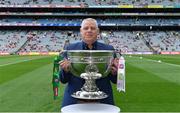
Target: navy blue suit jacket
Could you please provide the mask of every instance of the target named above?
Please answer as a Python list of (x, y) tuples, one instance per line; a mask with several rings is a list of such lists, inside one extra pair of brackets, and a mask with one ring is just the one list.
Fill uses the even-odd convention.
[[(72, 73), (68, 72), (67, 73), (62, 70), (60, 73), (60, 81), (65, 84), (66, 82), (67, 84), (67, 85), (65, 89), (64, 96), (62, 104), (62, 107), (73, 104), (76, 104), (78, 100), (72, 97), (71, 98), (71, 94), (73, 94), (75, 92), (80, 90), (84, 83), (84, 80), (82, 78), (74, 76)], [(101, 103), (112, 104), (112, 105), (114, 104), (112, 91), (111, 82), (116, 83), (117, 79), (117, 76), (113, 76), (109, 74), (107, 77), (101, 78), (96, 80), (97, 87), (102, 91), (109, 95), (108, 96), (108, 97), (104, 99), (98, 101)], [(83, 42), (78, 42), (69, 45), (64, 49), (66, 50), (83, 50)], [(98, 42), (96, 42), (96, 49), (99, 50), (114, 50), (113, 46)]]

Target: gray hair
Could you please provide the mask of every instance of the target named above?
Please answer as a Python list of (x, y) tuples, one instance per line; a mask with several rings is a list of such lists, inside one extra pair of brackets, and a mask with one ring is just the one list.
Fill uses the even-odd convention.
[(83, 20), (81, 24), (81, 29), (83, 27), (86, 21), (93, 21), (95, 23), (96, 27), (97, 28), (98, 28), (98, 24), (96, 20), (92, 18), (87, 18)]

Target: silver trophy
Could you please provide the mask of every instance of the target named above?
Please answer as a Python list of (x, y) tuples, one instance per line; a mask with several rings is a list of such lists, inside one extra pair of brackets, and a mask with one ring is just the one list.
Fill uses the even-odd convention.
[(92, 100), (103, 99), (107, 97), (108, 97), (108, 95), (102, 91), (100, 91), (95, 82), (96, 80), (102, 77), (106, 77), (110, 72), (110, 68), (111, 60), (113, 59), (113, 55), (114, 51), (108, 50), (68, 50), (67, 52), (67, 56), (71, 63), (71, 65), (70, 70), (73, 75), (74, 73), (74, 75), (82, 78), (85, 79), (85, 82), (83, 86), (80, 91), (74, 92), (72, 95), (72, 97), (79, 99), (87, 99)]

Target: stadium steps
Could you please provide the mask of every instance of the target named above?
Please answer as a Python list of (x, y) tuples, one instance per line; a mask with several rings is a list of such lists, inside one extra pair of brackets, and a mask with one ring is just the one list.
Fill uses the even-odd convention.
[(154, 51), (152, 52), (156, 53), (156, 51), (149, 43), (144, 37), (143, 35), (141, 39), (142, 39), (142, 40), (145, 44), (150, 50), (150, 51)]
[(16, 52), (13, 53), (16, 54), (22, 49), (20, 48), (24, 48), (27, 43), (28, 43), (30, 39), (27, 39), (23, 45), (22, 43), (22, 47), (21, 45), (19, 49), (18, 48)]

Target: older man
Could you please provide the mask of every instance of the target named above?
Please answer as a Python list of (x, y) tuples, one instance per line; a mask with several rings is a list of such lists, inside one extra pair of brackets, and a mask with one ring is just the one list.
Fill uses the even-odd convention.
[[(88, 18), (83, 20), (81, 25), (80, 32), (82, 37), (82, 41), (76, 43), (70, 44), (63, 49), (67, 50), (114, 50), (113, 46), (98, 42), (97, 39), (99, 32), (99, 30), (98, 25), (96, 20), (92, 18)], [(72, 97), (70, 95), (79, 90), (80, 90), (84, 83), (84, 80), (81, 78), (75, 76), (70, 72), (69, 71), (70, 62), (66, 59), (60, 62), (60, 66), (62, 70), (60, 74), (60, 81), (63, 83), (67, 83), (67, 85), (65, 89), (64, 98), (63, 97), (62, 107), (72, 104), (75, 104), (79, 102), (79, 100)], [(97, 101), (101, 103), (112, 104), (112, 105), (114, 104), (112, 91), (111, 82), (116, 83), (117, 77), (117, 59), (115, 58), (112, 64), (111, 70), (111, 74), (110, 74), (106, 77), (96, 80), (96, 83), (99, 89), (109, 95), (108, 96), (108, 97), (104, 99)]]

